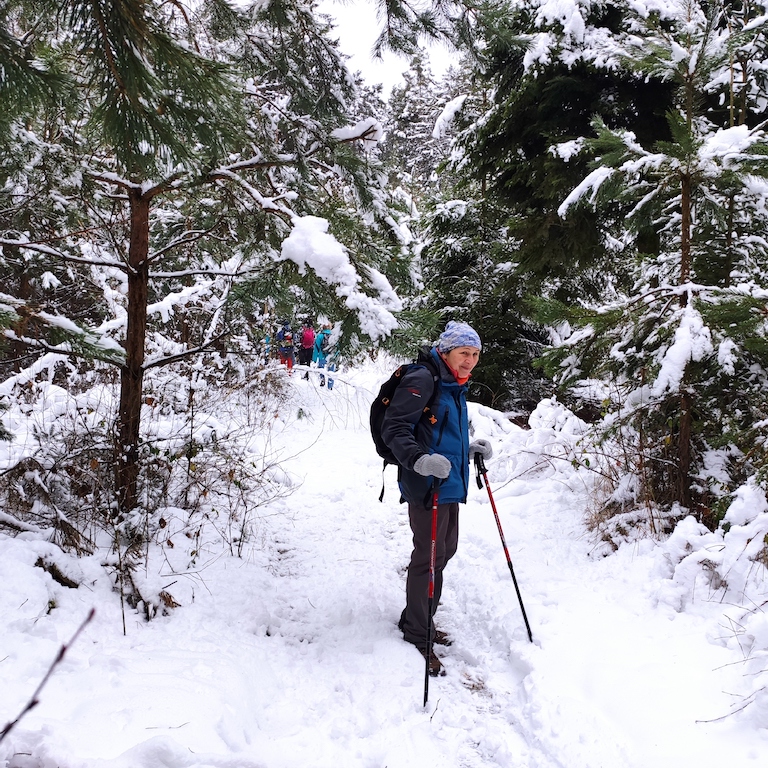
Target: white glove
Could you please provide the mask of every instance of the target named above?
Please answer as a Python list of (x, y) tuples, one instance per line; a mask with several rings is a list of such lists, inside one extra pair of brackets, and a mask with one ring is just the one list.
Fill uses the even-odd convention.
[(484, 439), (480, 439), (470, 443), (469, 448), (469, 458), (471, 462), (475, 453), (479, 453), (484, 459), (491, 459), (493, 452), (490, 442)]
[(440, 454), (424, 454), (415, 461), (414, 466), (414, 471), (423, 476), (432, 476), (437, 478), (444, 479), (449, 476), (451, 469), (451, 463), (449, 459)]

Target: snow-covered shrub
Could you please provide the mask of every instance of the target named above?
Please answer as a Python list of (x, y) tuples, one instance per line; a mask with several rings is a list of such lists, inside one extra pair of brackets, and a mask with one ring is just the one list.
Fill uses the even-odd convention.
[[(210, 356), (204, 359), (151, 370), (146, 375), (139, 481), (141, 505), (129, 521), (115, 515), (114, 442), (112, 431), (118, 384), (108, 369), (85, 384), (76, 372), (70, 371), (67, 388), (36, 378), (9, 389), (13, 399), (7, 423), (15, 438), (1, 450), (0, 505), (6, 513), (0, 523), (9, 531), (33, 533), (51, 539), (67, 550), (86, 551), (118, 545), (132, 546), (171, 541), (172, 518), (177, 530), (198, 530), (205, 525), (217, 526), (223, 545), (239, 551), (249, 534), (249, 516), (255, 498), (264, 501), (286, 491), (271, 471), (277, 460), (270, 448), (270, 426), (285, 399), (283, 369)], [(177, 510), (183, 525), (179, 527), (168, 510)], [(252, 499), (246, 511), (244, 497)]]
[[(505, 484), (523, 477), (539, 481), (556, 475), (569, 465), (575, 470), (592, 467), (592, 462), (580, 444), (587, 425), (555, 398), (544, 398), (528, 417), (528, 429), (522, 429), (508, 413), (505, 419), (500, 419), (500, 412), (475, 403), (469, 402), (470, 431), (481, 436), (495, 436), (499, 433), (504, 434), (504, 445), (498, 455), (494, 454), (492, 480)], [(597, 476), (589, 471), (584, 477), (584, 482), (593, 482)]]
[(683, 520), (663, 546), (670, 564), (671, 578), (659, 597), (677, 610), (695, 611), (699, 603), (715, 602), (723, 606), (722, 630), (717, 641), (735, 650), (743, 661), (745, 687), (733, 704), (733, 711), (756, 706), (761, 710), (768, 710), (768, 502), (764, 492), (753, 480), (736, 489), (721, 525), (713, 532), (690, 517)]
[[(149, 537), (172, 548), (177, 535), (198, 537), (199, 527), (214, 527), (220, 543), (239, 555), (249, 536), (255, 510), (266, 502), (291, 491), (275, 468), (280, 459), (271, 447), (271, 429), (277, 415), (286, 407), (285, 374), (280, 366), (244, 369), (241, 376), (229, 375), (216, 387), (206, 381), (212, 366), (206, 365), (204, 376), (191, 366), (184, 372), (187, 376), (164, 376), (151, 382), (148, 389), (158, 397), (146, 419), (148, 457), (143, 463), (148, 491), (152, 496)], [(163, 413), (163, 404), (168, 404), (168, 414)]]
[[(66, 548), (81, 552), (91, 551), (109, 509), (113, 495), (111, 421), (112, 388), (106, 377), (80, 392), (53, 383), (53, 367), (47, 380), (31, 378), (8, 389), (11, 401), (8, 424), (14, 439), (2, 448), (0, 483), (0, 504), (9, 514), (4, 526), (12, 530), (38, 533)], [(77, 376), (70, 370), (70, 379)]]

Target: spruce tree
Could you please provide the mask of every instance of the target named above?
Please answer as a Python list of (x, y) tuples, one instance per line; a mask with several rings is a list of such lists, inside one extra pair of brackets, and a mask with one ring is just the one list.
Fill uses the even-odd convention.
[[(585, 32), (578, 38), (567, 31), (564, 20), (535, 15), (538, 4), (521, 2), (506, 10), (485, 6), (475, 32), (486, 42), (453, 75), (453, 97), (462, 99), (453, 123), (451, 148), (446, 152), (430, 211), (425, 252), (425, 273), (436, 290), (430, 301), (432, 306), (451, 306), (451, 275), (480, 276), (484, 288), (463, 296), (481, 295), (471, 316), (481, 334), (498, 340), (485, 360), (496, 360), (477, 370), (487, 395), (495, 402), (531, 406), (551, 388), (543, 374), (532, 365), (549, 337), (533, 316), (532, 300), (544, 295), (567, 301), (583, 296), (597, 297), (625, 281), (628, 269), (616, 261), (616, 253), (600, 226), (602, 217), (622, 218), (622, 207), (597, 211), (581, 208), (565, 220), (556, 211), (565, 196), (587, 171), (587, 156), (564, 156), (555, 148), (590, 131), (593, 115), (599, 114), (612, 125), (632, 124), (649, 137), (669, 136), (663, 113), (672, 89), (656, 82), (647, 84), (614, 66), (598, 66), (587, 41), (600, 39), (620, 25), (613, 3), (579, 5)], [(644, 233), (646, 247), (657, 248), (653, 228)], [(443, 215), (446, 202), (459, 201), (450, 216)], [(461, 265), (454, 263), (461, 249), (465, 257)], [(456, 214), (459, 209), (469, 213), (466, 221)]]
[(412, 201), (412, 210), (417, 214), (423, 200), (428, 199), (436, 181), (436, 170), (445, 153), (444, 143), (432, 135), (440, 110), (436, 85), (425, 54), (421, 53), (411, 59), (409, 68), (403, 72), (404, 85), (394, 87), (388, 101), (389, 119), (385, 125), (384, 160), (390, 170), (390, 184), (401, 187)]
[(545, 291), (563, 300), (586, 294), (596, 296), (606, 287), (605, 277), (615, 259), (602, 237), (597, 213), (582, 209), (564, 221), (557, 213), (561, 200), (586, 173), (586, 156), (564, 158), (554, 147), (589, 134), (592, 119), (598, 114), (610, 126), (631, 127), (640, 137), (656, 139), (669, 137), (664, 116), (672, 92), (664, 82), (646, 82), (618, 68), (610, 50), (602, 56), (592, 46), (619, 30), (621, 17), (616, 3), (578, 4), (572, 10), (583, 26), (579, 34), (572, 18), (538, 16), (533, 3), (521, 2), (506, 16), (491, 19), (488, 29), (489, 40), (482, 64), (492, 102), (465, 139), (466, 169), (484, 182), (485, 193), (510, 212), (508, 221), (510, 240), (516, 241), (516, 271), (526, 277), (533, 295)]
[[(721, 9), (692, 2), (643, 17), (629, 16), (624, 64), (640, 76), (674, 84), (675, 101), (667, 116), (671, 140), (646, 144), (629, 130), (616, 130), (597, 118), (594, 122), (596, 137), (583, 143), (594, 158), (592, 171), (565, 200), (560, 210), (567, 217), (573, 202), (587, 202), (595, 210), (631, 205), (625, 220), (605, 218), (607, 232), (638, 258), (631, 292), (617, 295), (610, 304), (588, 303), (560, 313), (547, 309), (549, 321), (565, 316), (571, 327), (564, 344), (546, 355), (549, 371), (575, 383), (586, 375), (604, 377), (613, 396), (606, 399), (608, 436), (622, 424), (621, 435), (636, 444), (631, 469), (637, 495), (665, 509), (674, 504), (710, 525), (717, 525), (721, 499), (766, 462), (762, 449), (754, 449), (754, 424), (764, 423), (767, 361), (763, 324), (753, 316), (760, 301), (766, 265), (766, 218), (763, 201), (766, 188), (768, 139), (762, 130), (748, 127), (763, 110), (764, 94), (755, 93), (754, 107), (733, 92), (742, 77), (734, 77), (735, 51), (758, 51), (763, 45), (763, 25), (738, 25)], [(643, 251), (638, 234), (655, 226), (660, 247), (656, 253)], [(740, 125), (734, 125), (734, 112), (713, 105), (746, 103)], [(710, 470), (715, 450), (726, 457), (717, 471)], [(749, 64), (749, 57), (741, 57), (739, 67)]]

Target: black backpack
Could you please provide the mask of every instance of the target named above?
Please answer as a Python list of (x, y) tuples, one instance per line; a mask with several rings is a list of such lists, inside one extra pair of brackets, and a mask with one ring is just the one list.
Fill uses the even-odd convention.
[[(439, 372), (431, 355), (427, 350), (421, 350), (416, 362), (400, 365), (382, 385), (377, 396), (372, 403), (370, 411), (370, 430), (377, 453), (383, 460), (383, 468), (388, 464), (398, 464), (397, 460), (382, 439), (381, 428), (386, 410), (390, 404), (395, 391), (399, 385), (406, 373), (414, 367), (426, 367), (433, 376), (434, 385), (433, 392), (424, 409), (425, 414), (430, 410), (438, 391)], [(383, 499), (383, 486), (379, 501)]]

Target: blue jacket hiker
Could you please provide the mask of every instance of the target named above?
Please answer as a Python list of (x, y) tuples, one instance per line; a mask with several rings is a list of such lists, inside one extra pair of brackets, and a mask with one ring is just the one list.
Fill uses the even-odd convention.
[[(331, 329), (330, 324), (325, 324), (315, 337), (312, 356), (312, 361), (316, 364), (318, 368), (325, 368), (331, 351), (330, 344)], [(328, 388), (333, 390), (333, 380), (329, 375), (328, 382)], [(325, 376), (320, 374), (320, 386), (325, 386)], [(335, 371), (335, 365), (332, 361), (328, 368), (329, 371)]]
[(267, 332), (264, 337), (262, 341), (262, 351), (265, 365), (269, 364), (271, 355), (271, 337), (269, 332)]
[[(468, 379), (479, 358), (481, 343), (477, 332), (467, 324), (450, 321), (433, 349), (422, 352), (416, 366), (409, 369), (396, 389), (382, 422), (381, 433), (383, 439), (398, 461), (398, 480), (403, 502), (407, 502), (410, 523), (413, 534), (413, 549), (406, 579), (406, 606), (401, 615), (399, 625), (405, 640), (416, 645), (426, 658), (428, 650), (429, 600), (433, 478), (439, 482), (433, 614), (439, 604), (445, 566), (457, 551), (459, 503), (466, 502), (470, 474), (470, 460), (475, 451), (490, 459), (491, 445), (483, 439), (470, 443), (466, 397)], [(432, 652), (428, 660), (430, 675), (444, 674), (439, 658)], [(448, 637), (439, 630), (433, 630), (433, 643), (450, 645)], [(435, 393), (430, 409), (424, 410)], [(436, 379), (430, 368), (437, 371)]]

